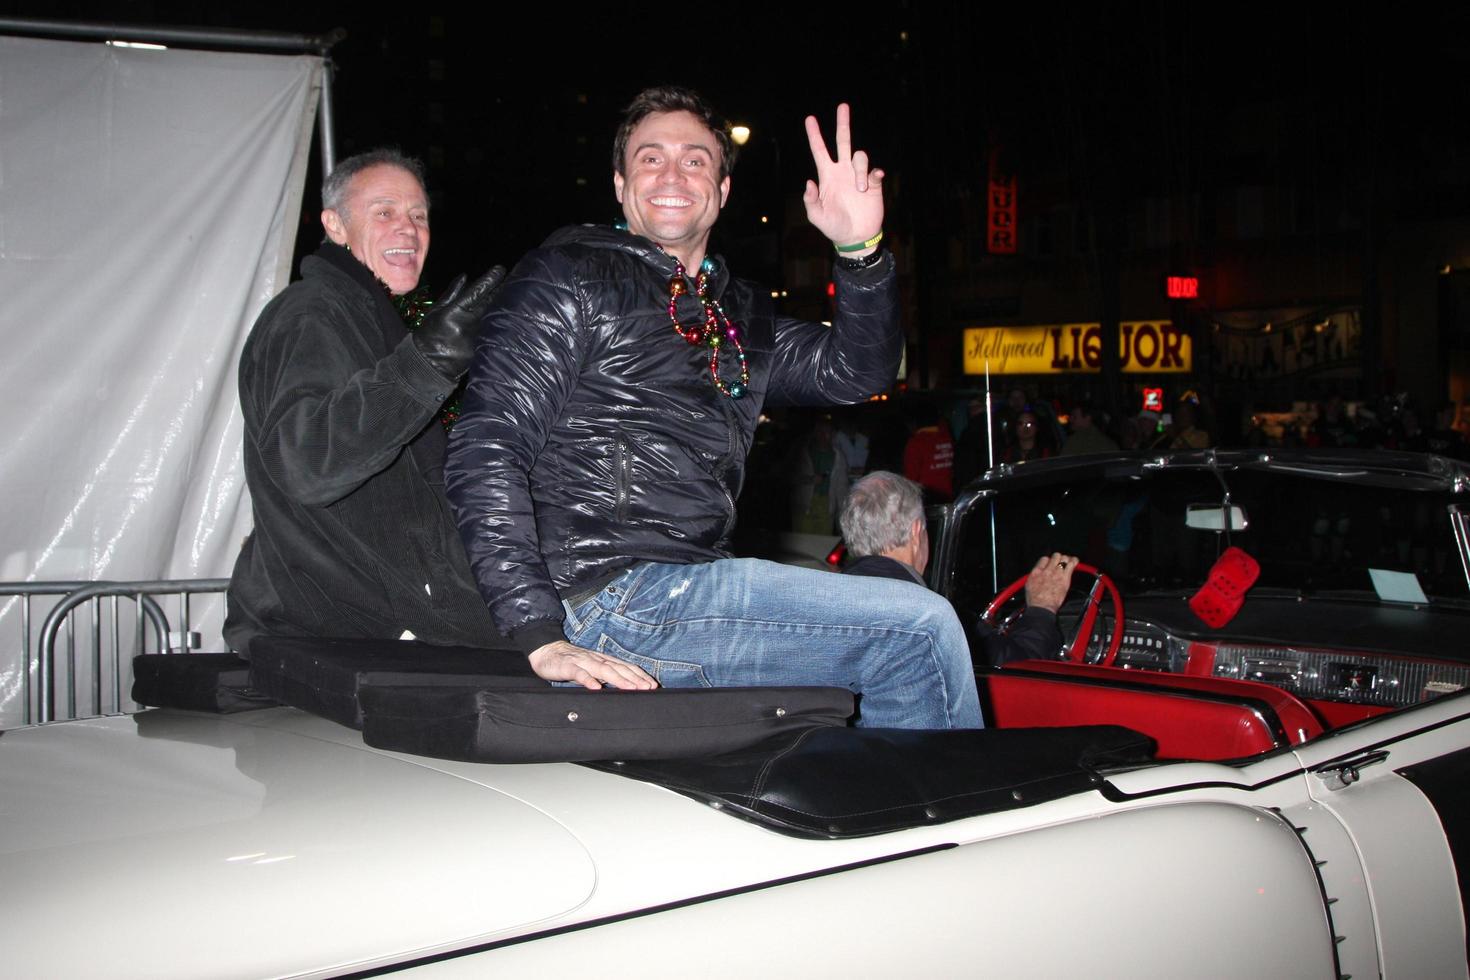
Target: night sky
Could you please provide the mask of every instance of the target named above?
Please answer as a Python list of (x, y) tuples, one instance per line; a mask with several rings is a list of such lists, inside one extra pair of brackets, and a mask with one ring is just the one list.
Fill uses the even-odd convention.
[(1384, 167), (1407, 175), (1428, 162), (1422, 143), (1466, 145), (1470, 13), (1375, 5), (1240, 5), (1200, 7), (1162, 2), (1080, 12), (1049, 3), (994, 9), (948, 4), (896, 3), (884, 14), (838, 19), (832, 6), (804, 14), (807, 5), (695, 5), (647, 10), (530, 5), (522, 17), (491, 18), (422, 4), (390, 18), (302, 4), (126, 2), (11, 4), (9, 15), (318, 33), (341, 27), (347, 36), (334, 50), (338, 141), (342, 154), (389, 142), (428, 159), (437, 208), (430, 279), (447, 279), (450, 266), (475, 266), (516, 256), (561, 223), (613, 218), (607, 149), (620, 106), (647, 83), (690, 83), (756, 134), (735, 174), (730, 226), (791, 204), (810, 166), (800, 119), (810, 111), (827, 119), (839, 98), (853, 102), (858, 142), (904, 183), (909, 221), (935, 221), (951, 188), (980, 177), (988, 143), (1003, 143), (1014, 167), (1024, 173), (1029, 161), (1064, 162), (1077, 187), (1103, 176), (1130, 186), (1186, 187), (1220, 164), (1287, 168), (1292, 164), (1222, 144), (1252, 137), (1220, 131), (1219, 120), (1236, 106), (1298, 100), (1313, 104), (1326, 160), (1382, 153)]
[[(486, 16), (427, 4), (390, 16), (287, 3), (124, 2), (11, 4), (10, 16), (322, 33), (340, 27), (347, 35), (333, 50), (339, 155), (392, 143), (428, 161), (436, 234), (424, 281), (435, 290), (456, 273), (514, 260), (564, 223), (615, 219), (608, 151), (620, 108), (644, 86), (663, 81), (690, 85), (755, 132), (734, 173), (732, 197), (714, 241), (740, 275), (781, 286), (781, 250), (803, 245), (798, 195), (811, 165), (800, 120), (812, 111), (828, 126), (837, 100), (854, 104), (855, 141), (890, 173), (888, 228), (907, 242), (923, 271), (943, 266), (968, 197), (981, 190), (991, 148), (1021, 177), (1021, 212), (1075, 199), (1088, 207), (1238, 184), (1284, 187), (1317, 224), (1352, 224), (1470, 213), (1470, 14), (1433, 5), (1285, 4), (1190, 5), (1153, 3), (1075, 9), (1047, 3), (1007, 7), (899, 2), (878, 13), (843, 18), (837, 6), (743, 4), (648, 8), (522, 6), (520, 17)], [(319, 240), (316, 164), (312, 164), (298, 252)], [(1194, 257), (1188, 241), (1169, 260), (1186, 268)]]

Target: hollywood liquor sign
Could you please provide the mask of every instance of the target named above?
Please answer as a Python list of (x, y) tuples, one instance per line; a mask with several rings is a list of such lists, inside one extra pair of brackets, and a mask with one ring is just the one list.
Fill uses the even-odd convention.
[[(967, 328), (964, 332), (964, 369), (967, 374), (987, 373), (1002, 375), (1097, 373), (1102, 365), (1102, 333), (1100, 323)], [(1123, 373), (1186, 373), (1192, 369), (1192, 339), (1168, 321), (1132, 321), (1119, 324), (1120, 366)]]

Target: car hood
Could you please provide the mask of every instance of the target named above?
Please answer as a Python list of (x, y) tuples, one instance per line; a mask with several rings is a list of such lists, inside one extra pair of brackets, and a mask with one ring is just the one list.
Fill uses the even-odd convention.
[[(290, 731), (226, 718), (166, 711), (7, 731), (0, 742), (0, 881), (25, 884), (24, 895), (7, 888), (4, 931), (29, 937), (23, 951), (45, 950), (43, 962), (17, 962), (7, 953), (7, 970), (17, 975), (86, 975), (105, 962), (109, 976), (152, 975), (158, 964), (127, 957), (130, 950), (170, 950), (170, 969), (188, 976), (260, 976), (307, 971), (333, 973), (374, 960), (515, 932), (584, 904), (595, 886), (595, 865), (578, 839), (548, 814), (495, 789), (405, 760)], [(135, 882), (130, 895), (88, 888), (98, 880)], [(147, 914), (119, 914), (121, 905), (143, 903)]]

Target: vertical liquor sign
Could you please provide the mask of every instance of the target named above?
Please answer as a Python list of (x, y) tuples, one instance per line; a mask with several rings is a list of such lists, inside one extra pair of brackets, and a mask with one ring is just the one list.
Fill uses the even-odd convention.
[(992, 254), (1014, 255), (1017, 251), (1017, 208), (1016, 177), (1001, 167), (998, 148), (992, 147), (989, 154), (987, 189), (987, 250)]

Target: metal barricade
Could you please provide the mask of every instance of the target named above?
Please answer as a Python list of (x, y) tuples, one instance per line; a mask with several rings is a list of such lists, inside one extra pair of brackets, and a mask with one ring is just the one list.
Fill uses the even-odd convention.
[[(78, 717), (78, 680), (85, 675), (89, 687), (91, 716), (124, 710), (124, 683), (133, 654), (149, 652), (186, 652), (199, 645), (190, 609), (193, 595), (225, 592), (229, 579), (183, 579), (122, 582), (54, 582), (0, 583), (0, 598), (9, 596), (20, 602), (20, 675), (23, 724)], [(45, 597), (56, 598), (36, 631), (34, 600)], [(177, 598), (176, 629), (156, 597), (171, 595)], [(64, 694), (64, 711), (57, 716), (58, 685)], [(89, 612), (88, 622), (78, 625), (78, 612)], [(132, 640), (125, 654), (125, 638)], [(34, 692), (30, 681), (34, 674), (36, 681)], [(130, 610), (123, 600), (132, 600)]]

